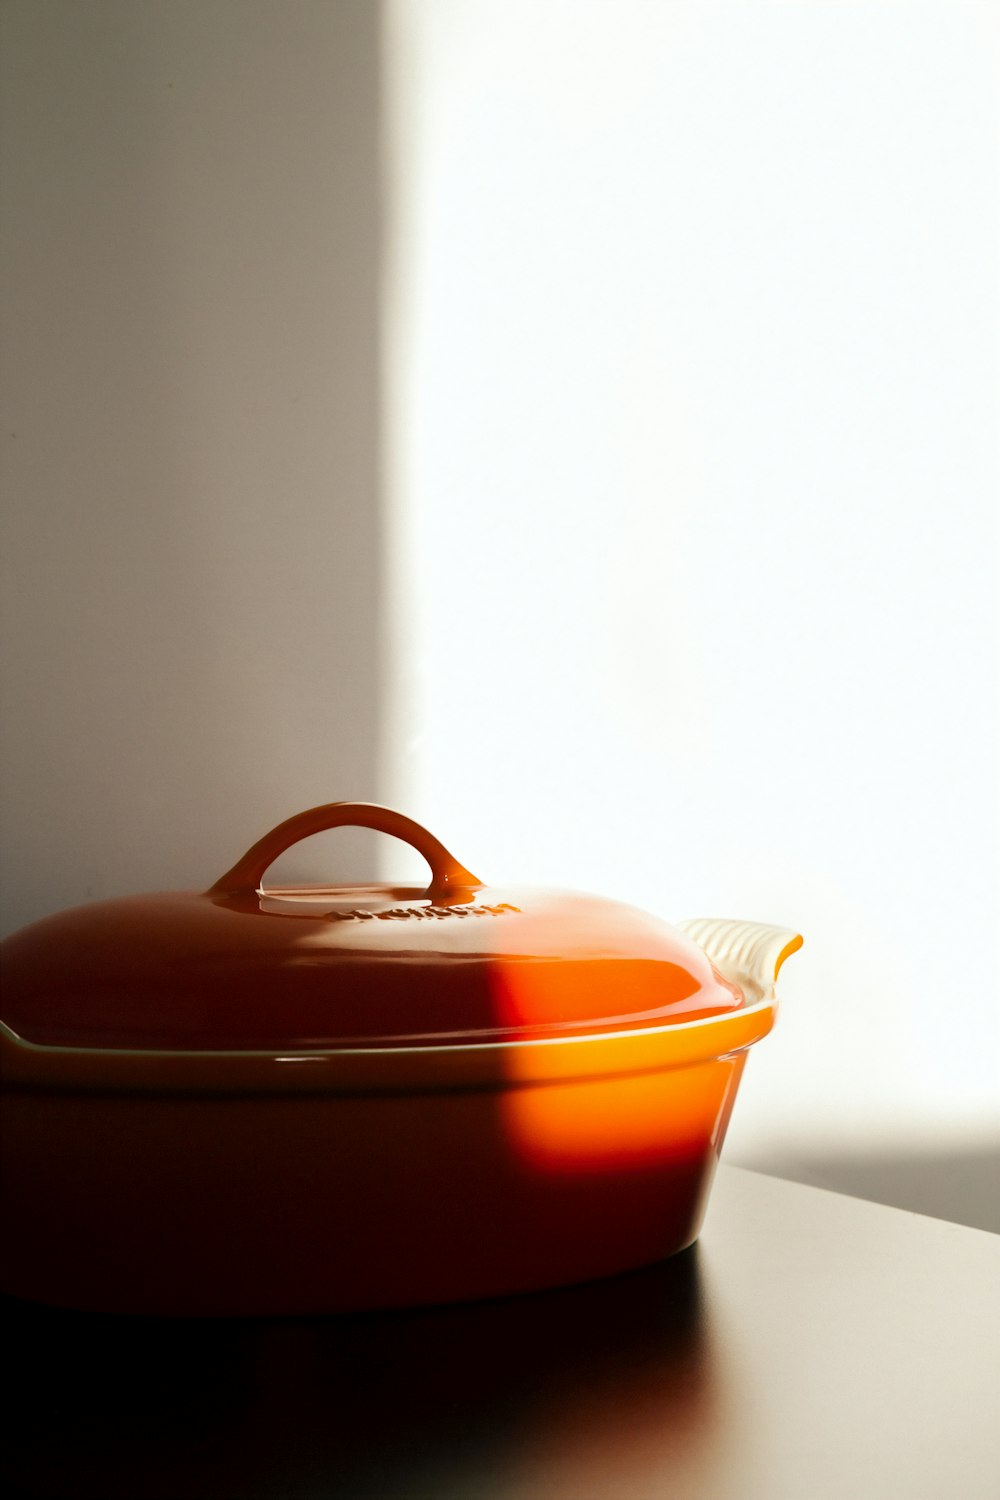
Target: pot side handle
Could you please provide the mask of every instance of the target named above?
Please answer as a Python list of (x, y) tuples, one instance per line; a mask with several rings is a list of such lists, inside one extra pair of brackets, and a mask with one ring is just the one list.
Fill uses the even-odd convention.
[(414, 847), (429, 863), (432, 878), (427, 894), (440, 897), (454, 896), (457, 890), (478, 890), (483, 883), (458, 862), (438, 840), (419, 824), (399, 813), (377, 804), (357, 802), (338, 802), (311, 808), (284, 821), (255, 843), (205, 894), (215, 897), (254, 893), (260, 890), (266, 870), (278, 856), (299, 841), (319, 832), (343, 826), (365, 827), (398, 838)]
[(742, 989), (748, 1002), (774, 998), (777, 975), (786, 958), (803, 946), (803, 937), (790, 929), (736, 919), (696, 918), (674, 924), (698, 945), (723, 976)]

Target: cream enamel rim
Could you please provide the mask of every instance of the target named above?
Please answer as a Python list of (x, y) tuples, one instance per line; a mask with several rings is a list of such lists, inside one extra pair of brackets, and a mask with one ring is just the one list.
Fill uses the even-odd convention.
[(688, 1033), (737, 1018), (748, 1018), (775, 1008), (777, 1001), (773, 997), (730, 1011), (686, 1022), (569, 1036), (534, 1038), (504, 1042), (469, 1043), (400, 1047), (360, 1048), (349, 1047), (281, 1052), (274, 1049), (200, 1049), (96, 1048), (36, 1043), (20, 1036), (0, 1019), (0, 1036), (16, 1048), (36, 1055), (105, 1058), (172, 1059), (214, 1059), (252, 1058), (279, 1063), (292, 1063), (353, 1057), (371, 1059), (393, 1056), (420, 1057), (436, 1055), (476, 1055), (542, 1047), (563, 1046)]
[(59, 1048), (25, 1041), (0, 1022), (0, 1041), (5, 1089), (12, 1095), (29, 1091), (43, 1098), (78, 1092), (109, 1095), (240, 1096), (244, 1098), (320, 1094), (332, 1099), (364, 1094), (460, 1092), (464, 1090), (505, 1090), (525, 1086), (564, 1083), (709, 1065), (744, 1052), (771, 1030), (777, 1006), (772, 999), (717, 1017), (655, 1028), (511, 1042), (313, 1052), (292, 1050), (172, 1052)]

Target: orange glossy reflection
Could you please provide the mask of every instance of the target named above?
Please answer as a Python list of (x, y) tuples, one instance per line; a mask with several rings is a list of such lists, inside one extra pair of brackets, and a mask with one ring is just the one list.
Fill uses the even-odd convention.
[[(684, 1068), (661, 1068), (650, 1072), (558, 1084), (513, 1086), (502, 1097), (502, 1119), (511, 1144), (527, 1159), (545, 1170), (583, 1172), (668, 1162), (720, 1149), (728, 1115), (728, 1105), (742, 1067), (742, 1059), (729, 1058)], [(517, 1056), (512, 1053), (507, 1060), (510, 1084), (517, 1085)]]

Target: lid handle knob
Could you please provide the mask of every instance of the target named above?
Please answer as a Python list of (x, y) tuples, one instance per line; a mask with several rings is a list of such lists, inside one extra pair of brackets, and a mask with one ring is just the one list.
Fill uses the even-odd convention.
[(377, 804), (357, 802), (336, 802), (309, 809), (282, 822), (254, 844), (206, 893), (211, 896), (251, 893), (260, 890), (266, 870), (277, 857), (299, 841), (320, 832), (343, 826), (365, 827), (398, 838), (414, 847), (428, 861), (432, 877), (428, 895), (445, 897), (457, 888), (479, 888), (483, 883), (458, 862), (438, 840), (419, 824), (404, 815)]

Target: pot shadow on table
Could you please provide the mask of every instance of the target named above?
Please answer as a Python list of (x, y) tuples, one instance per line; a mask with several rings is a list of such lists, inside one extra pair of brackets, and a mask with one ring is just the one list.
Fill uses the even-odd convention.
[(7, 1496), (84, 1500), (174, 1500), (178, 1497), (352, 1497), (434, 1496), (434, 1500), (506, 1494), (506, 1483), (530, 1485), (545, 1472), (547, 1493), (573, 1493), (581, 1458), (602, 1468), (650, 1447), (689, 1463), (710, 1441), (719, 1413), (696, 1247), (652, 1268), (584, 1286), (476, 1304), (343, 1317), (220, 1321), (135, 1319), (68, 1312), (4, 1300), (9, 1393), (2, 1467)]

